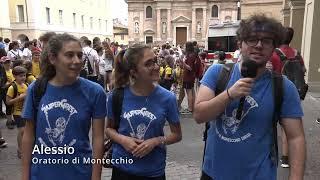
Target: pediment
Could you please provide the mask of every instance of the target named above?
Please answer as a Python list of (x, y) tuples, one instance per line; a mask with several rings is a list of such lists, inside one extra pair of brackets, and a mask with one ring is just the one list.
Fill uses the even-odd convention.
[(176, 17), (176, 18), (172, 20), (172, 23), (191, 23), (192, 22), (191, 19), (188, 18), (184, 16), (180, 16)]
[(155, 34), (155, 32), (151, 29), (147, 29), (143, 32), (146, 34)]

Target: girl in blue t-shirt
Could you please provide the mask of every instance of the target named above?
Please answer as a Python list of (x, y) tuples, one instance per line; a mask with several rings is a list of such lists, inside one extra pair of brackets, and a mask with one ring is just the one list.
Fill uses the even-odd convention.
[[(118, 129), (115, 129), (115, 119), (112, 108), (112, 95), (109, 96), (108, 101), (107, 111), (108, 120), (106, 134), (114, 141), (112, 158), (113, 162), (112, 180), (125, 180), (129, 179), (142, 180), (165, 180), (165, 175), (166, 145), (172, 144), (181, 140), (181, 131), (178, 108), (176, 98), (174, 94), (155, 83), (159, 81), (159, 66), (155, 55), (150, 47), (139, 45), (135, 45), (126, 50), (122, 50), (115, 59), (115, 71), (114, 76), (116, 88), (123, 87), (124, 91), (120, 120)], [(166, 122), (168, 120), (171, 132), (164, 135), (163, 129)]]
[[(26, 119), (25, 133), (22, 142), (22, 176), (24, 180), (55, 180), (59, 179), (96, 180), (101, 180), (101, 163), (95, 160), (101, 160), (103, 154), (104, 122), (106, 114), (106, 95), (103, 89), (100, 85), (79, 77), (80, 72), (83, 64), (82, 59), (82, 49), (79, 40), (72, 36), (67, 34), (61, 34), (53, 37), (49, 40), (48, 45), (41, 54), (41, 73), (39, 79), (29, 86), (22, 116)], [(89, 133), (92, 124), (92, 149), (89, 137)]]

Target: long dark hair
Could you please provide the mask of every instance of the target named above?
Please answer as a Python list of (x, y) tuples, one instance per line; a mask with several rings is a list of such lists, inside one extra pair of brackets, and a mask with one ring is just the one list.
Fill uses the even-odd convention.
[(93, 46), (93, 49), (95, 49), (99, 46), (101, 46), (101, 41), (99, 37), (94, 37), (92, 42)]
[(192, 54), (193, 55), (195, 53), (194, 46), (192, 42), (186, 42), (186, 47), (185, 51), (187, 56), (191, 55)]
[(113, 52), (110, 47), (108, 43), (105, 41), (103, 42), (102, 42), (105, 52), (105, 59), (110, 59), (108, 60), (112, 59), (110, 60), (114, 61), (114, 57)]
[(41, 54), (41, 59), (40, 68), (41, 70), (39, 78), (42, 78), (47, 80), (51, 80), (56, 74), (56, 70), (54, 66), (50, 63), (49, 58), (50, 55), (53, 56), (57, 57), (60, 51), (62, 50), (64, 43), (72, 41), (79, 43), (80, 48), (81, 46), (81, 44), (79, 40), (75, 37), (69, 34), (65, 33), (63, 34), (59, 34), (52, 37), (49, 41), (47, 46)]
[(0, 60), (3, 56), (7, 56), (7, 54), (5, 50), (6, 49), (0, 48)]
[(144, 53), (146, 49), (152, 49), (148, 46), (139, 44), (135, 44), (127, 49), (128, 50), (121, 50), (116, 57), (114, 65), (115, 65), (114, 78), (115, 82), (114, 83), (116, 88), (122, 87), (127, 85), (129, 84), (130, 70), (135, 70), (137, 69), (137, 65), (142, 58), (144, 57)]
[(18, 47), (19, 45), (18, 41), (12, 41), (9, 45), (8, 50), (11, 51), (14, 47), (15, 46), (17, 45)]

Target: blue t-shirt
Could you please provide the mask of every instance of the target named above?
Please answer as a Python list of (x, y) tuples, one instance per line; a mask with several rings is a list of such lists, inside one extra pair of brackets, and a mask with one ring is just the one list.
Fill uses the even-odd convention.
[[(33, 152), (31, 165), (31, 180), (45, 180), (68, 179), (87, 180), (91, 179), (92, 169), (92, 164), (87, 162), (92, 158), (92, 150), (89, 138), (89, 133), (91, 126), (91, 119), (105, 119), (106, 115), (106, 95), (101, 86), (85, 79), (80, 78), (73, 84), (68, 86), (58, 87), (52, 85), (48, 83), (46, 91), (39, 104), (39, 108), (37, 113), (36, 130), (36, 139), (35, 144), (38, 149), (42, 147), (74, 147), (74, 153), (71, 151), (60, 154), (48, 154), (37, 151)], [(22, 117), (32, 121), (34, 109), (33, 104), (34, 82), (29, 87)], [(51, 159), (51, 164), (43, 161)], [(54, 158), (57, 163), (54, 163)]]
[(5, 46), (3, 42), (0, 42), (0, 49), (5, 49)]
[[(129, 87), (124, 88), (124, 98), (123, 102), (119, 129), (118, 132), (123, 135), (143, 140), (165, 135), (163, 130), (166, 120), (171, 124), (179, 124), (179, 113), (176, 98), (174, 94), (160, 86), (158, 84), (149, 96), (137, 96), (132, 93)], [(154, 177), (163, 175), (165, 172), (166, 151), (165, 146), (157, 146), (148, 154), (142, 158), (136, 158), (130, 153), (125, 150), (121, 145), (114, 143), (113, 146), (113, 159), (132, 159), (133, 163), (114, 164), (114, 166), (128, 173), (140, 176)], [(113, 119), (112, 102), (112, 93), (108, 99), (107, 115), (109, 120)]]
[[(208, 136), (203, 168), (203, 171), (215, 180), (233, 180), (237, 179), (256, 180), (276, 180), (276, 166), (272, 163), (270, 154), (272, 139), (272, 124), (274, 108), (274, 97), (272, 91), (272, 79), (270, 70), (266, 72), (256, 79), (250, 95), (246, 96), (241, 121), (236, 120), (236, 112), (239, 104), (239, 100), (235, 100), (230, 103), (225, 110), (217, 119), (210, 122), (210, 128), (208, 132)], [(303, 114), (298, 93), (293, 83), (285, 77), (283, 79), (283, 102), (280, 116), (286, 118), (301, 118)], [(218, 64), (210, 67), (205, 74), (201, 82), (205, 86), (215, 91), (218, 77), (223, 65)], [(235, 82), (241, 78), (239, 63), (235, 65), (227, 88), (231, 87)]]

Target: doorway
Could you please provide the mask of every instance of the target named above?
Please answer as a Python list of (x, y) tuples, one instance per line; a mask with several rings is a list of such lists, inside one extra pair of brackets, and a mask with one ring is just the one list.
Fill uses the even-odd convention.
[(183, 46), (187, 41), (187, 27), (176, 27), (176, 45), (180, 45)]

